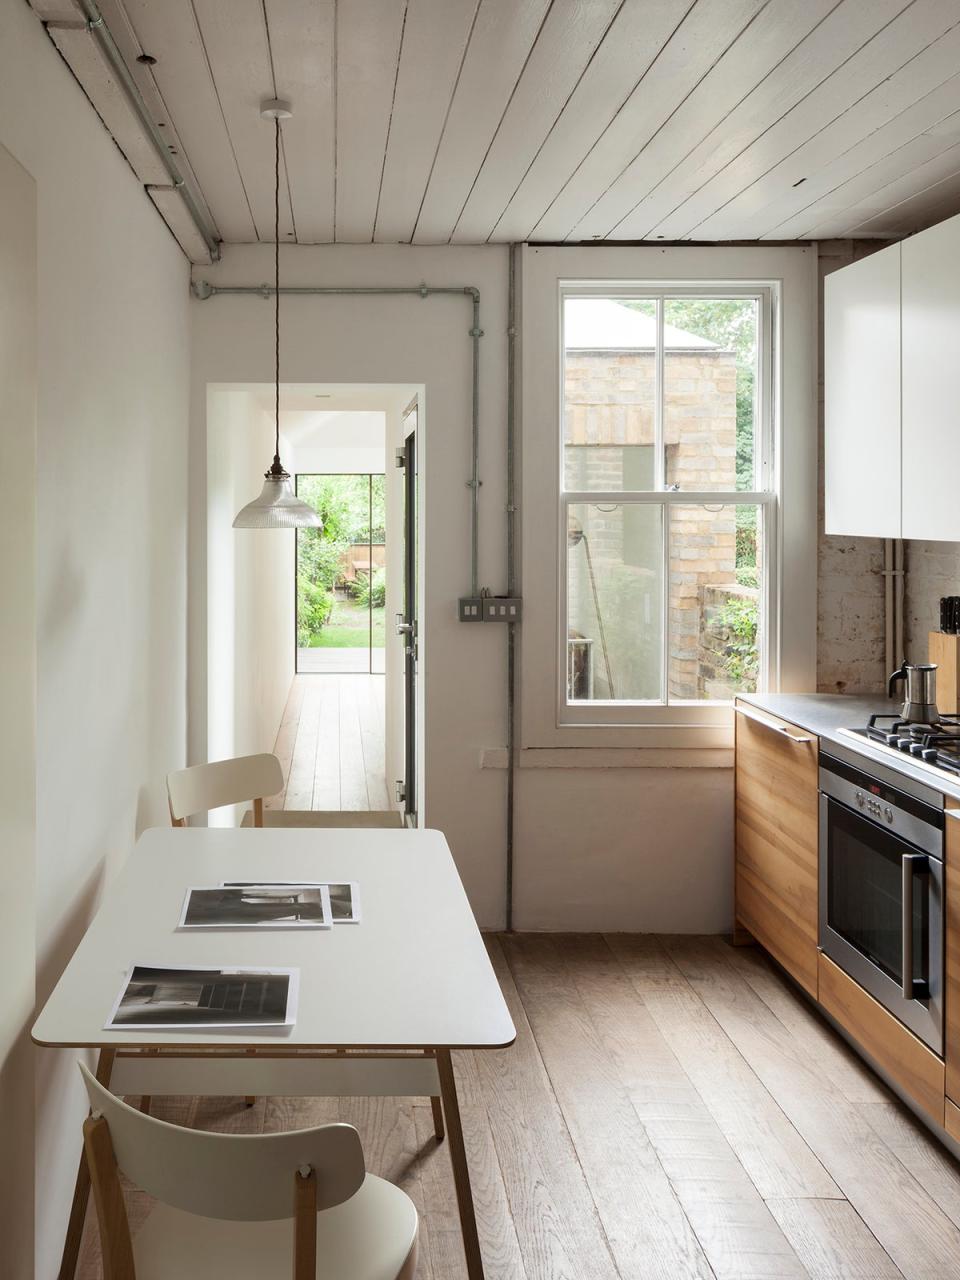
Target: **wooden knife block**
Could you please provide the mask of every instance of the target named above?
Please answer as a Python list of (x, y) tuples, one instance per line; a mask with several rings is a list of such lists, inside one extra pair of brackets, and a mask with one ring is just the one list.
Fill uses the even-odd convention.
[(928, 661), (937, 664), (936, 702), (938, 710), (945, 714), (957, 714), (960, 709), (960, 635), (944, 633), (937, 631), (928, 634)]

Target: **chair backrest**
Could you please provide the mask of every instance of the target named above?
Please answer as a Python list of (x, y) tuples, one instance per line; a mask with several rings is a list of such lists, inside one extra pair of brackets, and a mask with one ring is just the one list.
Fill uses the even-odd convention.
[(233, 804), (252, 801), (275, 795), (282, 790), (284, 784), (282, 767), (276, 755), (265, 753), (202, 764), (167, 774), (168, 801), (172, 820), (177, 823), (194, 814)]
[(274, 1134), (239, 1135), (204, 1132), (171, 1125), (132, 1108), (102, 1086), (84, 1065), (79, 1063), (93, 1112), (106, 1120), (118, 1167), (140, 1188), (169, 1206), (203, 1216), (227, 1220), (273, 1220), (294, 1218), (295, 1174), (308, 1166), (316, 1172), (317, 1209), (333, 1208), (350, 1198), (363, 1184), (365, 1173), (362, 1147), (356, 1128), (343, 1123)]

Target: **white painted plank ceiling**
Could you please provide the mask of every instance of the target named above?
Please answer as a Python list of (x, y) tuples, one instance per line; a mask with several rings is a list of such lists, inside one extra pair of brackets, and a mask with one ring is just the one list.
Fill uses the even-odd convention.
[[(273, 238), (273, 127), (259, 118), (260, 99), (279, 95), (293, 101), (294, 117), (283, 125), (281, 238), (306, 243), (640, 240), (765, 240), (906, 235), (960, 210), (960, 0), (600, 0), (103, 0), (104, 17), (187, 175), (227, 243)], [(80, 30), (55, 37), (73, 69), (144, 183), (158, 182), (156, 163), (135, 139), (102, 63)], [(70, 21), (70, 0), (32, 0), (39, 17)]]

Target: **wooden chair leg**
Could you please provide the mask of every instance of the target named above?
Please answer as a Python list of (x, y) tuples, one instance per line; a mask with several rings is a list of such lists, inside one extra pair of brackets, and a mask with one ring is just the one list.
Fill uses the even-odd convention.
[(101, 1240), (103, 1280), (135, 1280), (135, 1269), (131, 1238), (124, 1200), (107, 1122), (101, 1117), (90, 1116), (84, 1123), (84, 1147), (98, 1219)]
[[(58, 1280), (74, 1280), (80, 1249), (91, 1186), (89, 1169), (85, 1155), (81, 1154), (58, 1276)], [(101, 1049), (95, 1078), (108, 1088), (117, 1051), (112, 1049)]]
[(310, 1168), (295, 1173), (294, 1224), (294, 1280), (316, 1280), (317, 1253), (317, 1182), (315, 1169)]
[(430, 1098), (436, 1139), (440, 1143), (445, 1139), (445, 1129), (442, 1102), (441, 1097), (434, 1096)]

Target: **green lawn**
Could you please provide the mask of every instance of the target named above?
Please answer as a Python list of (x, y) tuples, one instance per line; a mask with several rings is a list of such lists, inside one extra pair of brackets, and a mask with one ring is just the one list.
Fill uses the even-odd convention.
[[(357, 605), (354, 601), (336, 599), (331, 617), (319, 633), (312, 636), (309, 643), (309, 648), (366, 648), (370, 642), (369, 618), (367, 607)], [(373, 647), (383, 647), (385, 635), (385, 611), (382, 607), (373, 609)]]

